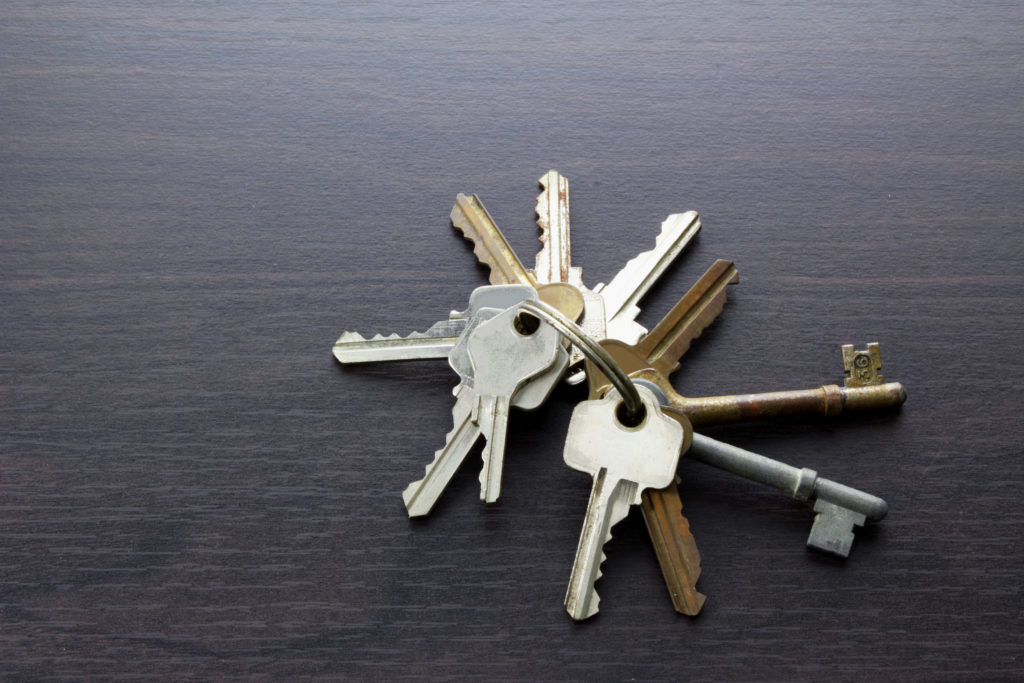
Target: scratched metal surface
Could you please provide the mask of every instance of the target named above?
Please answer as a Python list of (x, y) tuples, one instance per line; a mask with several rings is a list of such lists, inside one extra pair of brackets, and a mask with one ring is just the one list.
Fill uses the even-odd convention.
[[(0, 9), (0, 360), (0, 670), (5, 678), (595, 678), (1019, 680), (1022, 667), (1021, 382), (1024, 99), (1020, 7), (1001, 4), (726, 3), (711, 8), (601, 2), (582, 8), (437, 4), (13, 2)], [(532, 215), (537, 178), (551, 167), (571, 179), (574, 257), (591, 287), (647, 247), (666, 214), (696, 208), (706, 227), (645, 305), (641, 320), (651, 326), (716, 257), (736, 261), (741, 277), (720, 320), (694, 345), (674, 383), (690, 395), (811, 387), (841, 379), (840, 343), (881, 341), (886, 378), (906, 383), (911, 398), (898, 417), (720, 428), (713, 435), (883, 496), (892, 504), (889, 519), (860, 533), (845, 563), (806, 551), (811, 511), (783, 496), (684, 460), (682, 495), (703, 559), (705, 612), (695, 620), (673, 614), (638, 513), (622, 524), (609, 547), (598, 618), (573, 625), (561, 607), (590, 482), (561, 463), (561, 440), (578, 391), (562, 387), (541, 412), (514, 415), (502, 501), (492, 510), (478, 504), (475, 462), (461, 472), (430, 520), (409, 522), (399, 492), (419, 475), (449, 428), (452, 378), (442, 362), (341, 370), (329, 349), (341, 330), (407, 333), (460, 308), (486, 276), (446, 219), (456, 192), (478, 192), (524, 261), (539, 247)]]

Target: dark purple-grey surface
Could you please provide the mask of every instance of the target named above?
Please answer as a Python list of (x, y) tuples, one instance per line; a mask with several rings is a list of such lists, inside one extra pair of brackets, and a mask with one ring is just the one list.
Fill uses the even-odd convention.
[[(823, 680), (1024, 679), (1021, 514), (1024, 153), (1024, 12), (1017, 3), (727, 3), (711, 7), (609, 3), (559, 9), (550, 5), (128, 2), (6, 2), (0, 14), (0, 669), (3, 678), (510, 678)], [(538, 245), (533, 210), (537, 177), (553, 167), (571, 179), (574, 257), (589, 285), (608, 280), (636, 252), (648, 248), (667, 213), (700, 210), (704, 231), (643, 306), (641, 321), (652, 326), (716, 257), (736, 261), (741, 277), (720, 320), (697, 341), (673, 381), (690, 396), (809, 387), (840, 380), (839, 344), (881, 341), (886, 378), (906, 383), (910, 399), (899, 416), (719, 428), (712, 435), (882, 496), (892, 508), (885, 522), (860, 532), (845, 563), (805, 550), (811, 510), (785, 496), (684, 460), (681, 493), (703, 557), (705, 611), (695, 620), (673, 614), (642, 521), (634, 512), (609, 546), (599, 616), (577, 626), (561, 605), (590, 484), (561, 463), (562, 438), (578, 391), (563, 387), (540, 412), (513, 416), (501, 505), (487, 510), (478, 502), (477, 458), (471, 458), (429, 520), (409, 522), (399, 493), (422, 472), (449, 427), (453, 378), (443, 362), (341, 369), (329, 349), (341, 330), (408, 333), (459, 309), (486, 276), (447, 219), (456, 192), (477, 192), (528, 266)]]

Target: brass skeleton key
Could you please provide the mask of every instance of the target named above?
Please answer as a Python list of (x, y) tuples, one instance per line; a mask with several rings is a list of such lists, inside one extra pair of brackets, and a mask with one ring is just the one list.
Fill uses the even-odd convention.
[(907, 399), (906, 391), (902, 383), (894, 382), (856, 387), (827, 385), (812, 389), (694, 398), (679, 395), (664, 375), (650, 367), (630, 374), (630, 378), (647, 380), (657, 385), (667, 396), (669, 403), (664, 409), (687, 417), (695, 427), (768, 419), (818, 415), (832, 417), (845, 412), (870, 411), (897, 408)]
[[(726, 285), (739, 281), (735, 268), (730, 262), (719, 260), (709, 269), (654, 329), (632, 347), (614, 339), (600, 342), (630, 377), (646, 379), (658, 385), (670, 400), (665, 412), (674, 411), (686, 416), (694, 427), (732, 423), (743, 421), (812, 415), (835, 416), (845, 412), (878, 410), (899, 407), (906, 399), (906, 391), (902, 384), (895, 382), (881, 383), (882, 377), (877, 371), (881, 364), (878, 344), (870, 344), (867, 351), (854, 352), (851, 346), (843, 348), (847, 377), (846, 386), (828, 385), (812, 389), (696, 398), (680, 396), (666, 377), (679, 366), (679, 356), (688, 350), (690, 343), (723, 309)], [(603, 395), (612, 384), (597, 367), (588, 362), (587, 371), (591, 399)]]

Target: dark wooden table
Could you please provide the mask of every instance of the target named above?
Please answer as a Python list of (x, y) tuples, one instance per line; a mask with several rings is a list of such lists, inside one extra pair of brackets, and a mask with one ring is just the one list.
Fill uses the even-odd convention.
[[(1021, 522), (1024, 154), (1024, 14), (1013, 4), (722, 3), (711, 7), (610, 3), (560, 9), (547, 5), (281, 3), (13, 2), (0, 9), (0, 669), (2, 678), (323, 678), (883, 680), (1024, 679)], [(478, 503), (476, 459), (461, 471), (430, 519), (410, 522), (400, 499), (449, 430), (453, 376), (443, 361), (342, 369), (329, 352), (340, 331), (412, 332), (462, 307), (487, 276), (447, 220), (456, 192), (477, 192), (528, 265), (538, 245), (533, 213), (537, 178), (552, 167), (571, 181), (574, 257), (589, 285), (608, 280), (636, 252), (649, 248), (666, 214), (698, 209), (705, 228), (644, 304), (641, 322), (654, 324), (716, 257), (734, 260), (742, 275), (720, 320), (695, 344), (673, 381), (690, 396), (816, 386), (841, 380), (840, 343), (881, 342), (886, 377), (907, 384), (910, 399), (898, 416), (721, 427), (710, 434), (880, 495), (892, 505), (884, 522), (861, 531), (846, 562), (806, 550), (811, 510), (781, 494), (683, 460), (681, 493), (702, 554), (707, 607), (696, 620), (673, 614), (640, 516), (634, 512), (609, 545), (598, 617), (575, 625), (561, 607), (590, 484), (560, 461), (565, 429), (580, 390), (562, 386), (540, 412), (513, 416), (502, 500), (491, 510)]]

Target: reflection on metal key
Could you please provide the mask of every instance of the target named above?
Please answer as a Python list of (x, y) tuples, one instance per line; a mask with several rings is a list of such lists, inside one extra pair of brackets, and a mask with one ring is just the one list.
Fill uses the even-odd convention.
[[(469, 369), (455, 349), (450, 361), (463, 380), (455, 389), (456, 403), (453, 409), (453, 429), (447, 434), (445, 447), (435, 452), (434, 460), (427, 466), (425, 477), (409, 485), (402, 494), (410, 516), (422, 516), (429, 513), (463, 461), (482, 435), (486, 439), (481, 476), (481, 498), (490, 504), (499, 497), (508, 411), (512, 405), (526, 409), (538, 407), (548, 396), (568, 365), (568, 355), (560, 335), (549, 326), (539, 325), (531, 331), (523, 327), (515, 306), (497, 313), (486, 307), (477, 312), (483, 319), (470, 321), (465, 349)], [(517, 396), (524, 391), (530, 391), (529, 399), (520, 403)], [(531, 386), (535, 381), (540, 385), (538, 390)]]
[(648, 488), (663, 489), (673, 483), (680, 452), (686, 445), (686, 433), (679, 423), (663, 414), (653, 394), (645, 388), (639, 388), (644, 409), (636, 425), (623, 423), (620, 408), (622, 401), (614, 390), (601, 400), (581, 402), (574, 410), (567, 434), (564, 455), (566, 464), (593, 477), (592, 490), (565, 600), (565, 607), (574, 620), (584, 620), (597, 612), (599, 600), (595, 587), (605, 557), (603, 547), (610, 538), (612, 528), (627, 515), (630, 507), (641, 503), (641, 492)]

